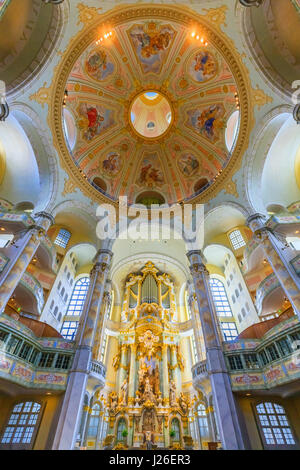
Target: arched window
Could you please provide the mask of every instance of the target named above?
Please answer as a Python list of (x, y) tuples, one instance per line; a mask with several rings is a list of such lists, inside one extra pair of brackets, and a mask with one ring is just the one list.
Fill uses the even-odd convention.
[(0, 442), (2, 448), (20, 448), (27, 449), (32, 447), (35, 433), (36, 433), (41, 411), (41, 404), (34, 402), (29, 401), (25, 402), (22, 402), (15, 405), (2, 435)]
[(177, 418), (174, 418), (171, 423), (171, 430), (172, 436), (171, 436), (173, 441), (179, 442), (180, 440), (180, 426), (179, 422)]
[(70, 301), (66, 315), (71, 316), (80, 316), (82, 312), (84, 304), (88, 290), (90, 282), (89, 277), (81, 277), (75, 284)]
[(100, 418), (100, 405), (96, 403), (96, 404), (93, 405), (89, 421), (88, 429), (87, 433), (88, 437), (97, 437), (98, 430)]
[(124, 439), (123, 432), (126, 428), (126, 422), (124, 418), (121, 418), (118, 423), (117, 432), (117, 441), (123, 441)]
[(237, 249), (241, 248), (246, 245), (246, 243), (240, 231), (241, 230), (234, 230), (229, 234), (229, 238), (232, 246), (234, 250), (239, 250)]
[(58, 234), (54, 242), (57, 245), (63, 247), (61, 248), (66, 248), (71, 236), (71, 234), (68, 230), (62, 229), (60, 229)]
[[(221, 281), (215, 278), (211, 278), (209, 282), (217, 314), (220, 317), (233, 317), (232, 311), (229, 303), (224, 285)], [(238, 335), (238, 333), (235, 322), (227, 322), (221, 321), (220, 324), (223, 334), (225, 341), (231, 341), (235, 339)], [(232, 296), (234, 303), (235, 301), (234, 296)]]
[[(90, 282), (89, 277), (83, 277), (78, 280), (75, 284), (70, 301), (66, 314), (66, 316), (73, 316), (80, 317), (83, 309), (89, 286)], [(74, 340), (78, 327), (79, 320), (74, 318), (74, 321), (64, 321), (61, 330), (61, 334), (65, 339)]]
[(260, 429), (265, 448), (281, 448), (293, 446), (297, 446), (286, 415), (285, 409), (277, 403), (265, 402), (257, 405), (256, 408), (256, 412), (258, 417)]
[(232, 314), (230, 306), (224, 285), (221, 281), (215, 278), (211, 278), (209, 282), (211, 291), (217, 314), (222, 317), (232, 317)]
[(199, 404), (197, 408), (197, 417), (198, 421), (199, 433), (201, 441), (203, 440), (207, 440), (209, 436), (209, 430), (207, 417), (205, 407), (203, 404)]

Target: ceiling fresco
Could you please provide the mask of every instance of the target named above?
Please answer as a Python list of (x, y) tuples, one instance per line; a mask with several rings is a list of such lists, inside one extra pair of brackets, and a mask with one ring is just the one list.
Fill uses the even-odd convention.
[(141, 195), (146, 191), (159, 194), (165, 202), (171, 203), (188, 200), (204, 190), (213, 183), (216, 177), (228, 164), (231, 153), (226, 144), (234, 141), (234, 136), (228, 137), (227, 121), (237, 108), (237, 86), (232, 72), (219, 50), (200, 38), (184, 25), (170, 21), (141, 19), (137, 22), (127, 22), (116, 26), (106, 36), (93, 41), (77, 59), (66, 82), (67, 98), (63, 112), (65, 117), (65, 138), (73, 160), (84, 176), (94, 187), (111, 199), (115, 199), (126, 194), (131, 204)]

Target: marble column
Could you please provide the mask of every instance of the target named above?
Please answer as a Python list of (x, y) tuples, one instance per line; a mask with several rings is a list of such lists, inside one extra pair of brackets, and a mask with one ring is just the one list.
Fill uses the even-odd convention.
[(130, 352), (131, 350), (130, 357), (130, 362), (129, 381), (128, 398), (128, 402), (129, 406), (134, 404), (135, 396), (135, 386), (136, 366), (136, 352), (137, 348), (136, 344), (130, 344)]
[(169, 382), (168, 361), (168, 354), (167, 356), (168, 345), (164, 344), (162, 348), (162, 355), (163, 375), (163, 404), (168, 406), (169, 402)]
[(119, 397), (121, 394), (121, 388), (123, 383), (127, 376), (127, 350), (129, 346), (128, 344), (123, 344), (121, 347), (121, 353), (119, 371), (119, 385), (118, 389)]
[(70, 450), (74, 448), (82, 406), (92, 359), (92, 349), (95, 337), (98, 320), (111, 261), (112, 257), (112, 252), (106, 249), (100, 249), (96, 255), (94, 268), (91, 271), (89, 288), (81, 317), (81, 320), (76, 337), (76, 343), (77, 347), (72, 367), (69, 374), (67, 387), (64, 398), (53, 444), (53, 449), (62, 450)]
[(41, 241), (54, 221), (53, 217), (49, 214), (45, 212), (36, 213), (35, 220), (36, 224), (29, 228), (25, 236), (25, 245), (21, 240), (22, 246), (22, 250), (19, 254), (14, 263), (10, 265), (9, 270), (4, 278), (1, 279), (0, 292), (0, 314), (3, 313), (4, 309), (21, 279), (23, 275), (35, 254), (39, 246)]
[(289, 262), (285, 257), (281, 244), (274, 234), (273, 230), (265, 226), (265, 221), (263, 216), (259, 214), (254, 214), (247, 219), (247, 224), (254, 234), (253, 237), (262, 247), (266, 257), (292, 306), (300, 320), (300, 279), (295, 272)]
[(209, 274), (204, 264), (200, 250), (195, 250), (187, 253), (187, 256), (190, 262), (190, 268), (194, 283), (195, 289), (206, 350), (207, 360), (207, 368), (211, 384), (214, 401), (221, 434), (221, 439), (224, 450), (240, 450), (245, 449), (239, 417), (234, 396), (232, 392), (230, 378), (226, 366), (223, 353), (217, 324), (217, 320), (209, 285)]

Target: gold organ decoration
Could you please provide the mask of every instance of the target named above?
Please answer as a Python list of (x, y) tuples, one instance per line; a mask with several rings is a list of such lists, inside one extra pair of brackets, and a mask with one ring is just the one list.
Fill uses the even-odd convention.
[[(111, 358), (116, 375), (116, 382), (115, 389), (112, 388), (108, 396), (109, 426), (107, 431), (108, 435), (115, 435), (114, 449), (125, 442), (119, 442), (117, 436), (117, 424), (121, 416), (125, 418), (128, 427), (126, 441), (127, 446), (143, 448), (147, 445), (165, 447), (176, 444), (183, 446), (185, 437), (189, 437), (189, 430), (188, 419), (192, 403), (182, 389), (182, 375), (185, 366), (180, 346), (181, 339), (176, 321), (177, 317), (177, 311), (173, 281), (167, 273), (163, 273), (149, 260), (139, 272), (130, 274), (126, 280), (121, 316), (121, 322), (118, 337), (119, 348), (117, 354)], [(169, 430), (170, 422), (175, 417), (180, 421), (180, 442), (170, 442)]]

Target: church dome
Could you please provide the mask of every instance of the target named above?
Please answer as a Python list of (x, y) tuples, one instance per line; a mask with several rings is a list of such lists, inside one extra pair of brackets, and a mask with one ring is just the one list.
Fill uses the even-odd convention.
[[(66, 168), (94, 200), (116, 201), (120, 196), (127, 196), (130, 204), (139, 200), (141, 194), (154, 191), (160, 198), (169, 204), (199, 199), (202, 195), (209, 196), (228, 175), (240, 158), (249, 122), (244, 118), (249, 115), (243, 77), (236, 59), (219, 30), (218, 35), (203, 24), (181, 20), (173, 20), (171, 14), (163, 19), (149, 10), (149, 16), (146, 10), (141, 18), (136, 17), (134, 21), (123, 18), (107, 17), (107, 22), (95, 25), (72, 45), (58, 73), (56, 98), (63, 92), (65, 97), (55, 109), (62, 116), (57, 120), (55, 132)], [(236, 118), (234, 126), (230, 124), (233, 114)], [(103, 184), (98, 185), (93, 182), (100, 179)]]

